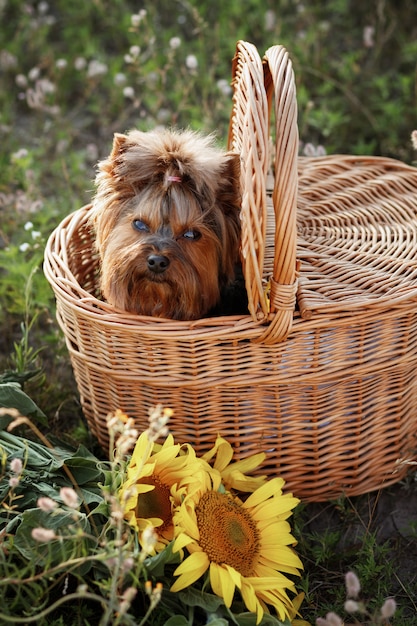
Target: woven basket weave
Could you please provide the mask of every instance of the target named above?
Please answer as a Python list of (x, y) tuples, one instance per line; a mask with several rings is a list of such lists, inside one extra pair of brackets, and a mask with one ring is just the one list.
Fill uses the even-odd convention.
[[(242, 259), (251, 314), (245, 316), (221, 317), (183, 322), (136, 316), (117, 310), (101, 300), (98, 289), (98, 263), (88, 222), (90, 207), (81, 208), (64, 220), (51, 235), (46, 248), (44, 271), (56, 294), (58, 320), (64, 332), (87, 421), (103, 447), (108, 445), (106, 415), (118, 407), (135, 419), (140, 429), (148, 427), (148, 410), (159, 403), (175, 410), (169, 426), (177, 441), (190, 442), (200, 453), (212, 446), (218, 432), (231, 442), (239, 459), (263, 450), (268, 456), (260, 471), (269, 475), (280, 474), (297, 497), (318, 501), (344, 494), (357, 495), (402, 479), (417, 452), (417, 169), (388, 158), (340, 156), (298, 159), (297, 111), (293, 72), (287, 52), (280, 45), (269, 48), (262, 62), (254, 46), (239, 41), (233, 65), (234, 96), (228, 146), (242, 155)], [(271, 129), (275, 139), (271, 155)], [(268, 171), (273, 160), (273, 175)]]

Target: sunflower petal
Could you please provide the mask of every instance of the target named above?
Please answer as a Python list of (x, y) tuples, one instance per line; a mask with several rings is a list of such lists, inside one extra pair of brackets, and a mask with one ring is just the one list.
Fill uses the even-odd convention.
[(212, 449), (205, 453), (202, 458), (208, 462), (214, 457), (216, 457), (213, 466), (216, 470), (221, 471), (229, 464), (233, 457), (233, 448), (225, 439), (220, 436), (218, 436)]
[(263, 608), (255, 592), (254, 588), (246, 578), (242, 582), (242, 586), (241, 590), (242, 598), (246, 606), (251, 613), (256, 613), (257, 617), (256, 623), (258, 624), (262, 619), (264, 612)]
[(227, 570), (224, 566), (214, 563), (210, 563), (210, 582), (213, 592), (220, 597), (222, 597), (226, 606), (230, 608), (233, 600), (235, 589), (235, 583)]
[(181, 533), (175, 540), (173, 547), (173, 552), (177, 552), (193, 542), (193, 539), (186, 534), (185, 533)]
[(253, 515), (255, 519), (263, 520), (264, 519), (270, 519), (274, 517), (279, 516), (290, 511), (296, 507), (300, 501), (296, 498), (286, 498), (284, 495), (279, 497), (274, 497), (262, 502), (257, 505)]
[(302, 563), (297, 554), (290, 548), (286, 546), (274, 545), (276, 546), (262, 546), (262, 555), (264, 555), (263, 562), (271, 567), (275, 569), (282, 569), (283, 564), (284, 565), (294, 568), (304, 569)]
[(286, 482), (284, 480), (278, 477), (274, 477), (276, 478), (271, 479), (263, 485), (258, 488), (255, 492), (251, 494), (245, 502), (245, 508), (254, 507), (262, 503), (269, 498), (273, 496), (282, 496), (282, 488)]
[(209, 560), (207, 556), (204, 552), (194, 552), (189, 556), (178, 566), (173, 574), (179, 577), (174, 583), (170, 589), (174, 592), (179, 591), (191, 585), (201, 577), (209, 567)]

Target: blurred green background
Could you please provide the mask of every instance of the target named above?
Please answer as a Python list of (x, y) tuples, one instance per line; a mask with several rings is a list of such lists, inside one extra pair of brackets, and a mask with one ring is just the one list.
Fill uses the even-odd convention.
[[(219, 143), (226, 144), (231, 105), (231, 61), (239, 38), (255, 43), (260, 53), (277, 43), (287, 46), (295, 71), (299, 112), (300, 154), (345, 153), (390, 156), (412, 164), (416, 156), (409, 137), (417, 125), (417, 0), (143, 0), (56, 0), (44, 1), (0, 0), (0, 380), (18, 380), (47, 416), (49, 431), (94, 445), (85, 427), (64, 341), (55, 321), (53, 294), (41, 271), (46, 237), (65, 215), (91, 200), (96, 163), (110, 152), (113, 133), (136, 127), (145, 130), (164, 124), (216, 132)], [(308, 605), (322, 609), (343, 606), (343, 587), (335, 591), (333, 581), (340, 583), (339, 534), (330, 532), (304, 537), (307, 570), (304, 581)], [(386, 550), (368, 541), (359, 551), (341, 555), (351, 564), (353, 557), (370, 594), (378, 586), (379, 600), (387, 595), (397, 574), (387, 567)], [(350, 533), (351, 509), (349, 501), (334, 504)], [(415, 602), (407, 587), (406, 594), (411, 616)]]

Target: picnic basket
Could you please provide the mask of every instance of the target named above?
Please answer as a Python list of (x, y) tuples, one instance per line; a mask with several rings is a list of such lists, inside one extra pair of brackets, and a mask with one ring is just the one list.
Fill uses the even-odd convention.
[(105, 449), (109, 442), (106, 421), (108, 413), (119, 408), (135, 419), (140, 430), (148, 427), (148, 410), (159, 403), (174, 410), (169, 426), (177, 441), (191, 443), (199, 454), (212, 446), (218, 433), (231, 443), (239, 459), (263, 450), (267, 457), (259, 471), (270, 476), (280, 474), (297, 497), (316, 501), (368, 492), (402, 479), (416, 455), (417, 407), (417, 169), (387, 157), (337, 156), (298, 158), (297, 108), (294, 77), (288, 53), (281, 45), (268, 49), (262, 61), (254, 45), (240, 41), (232, 67), (234, 93), (228, 146), (242, 155), (242, 260), (250, 311), (244, 316), (218, 317), (187, 322), (137, 316), (115, 309), (101, 299), (98, 286), (99, 269), (89, 222), (89, 205), (65, 218), (53, 232), (46, 245), (44, 271), (55, 292), (58, 321), (64, 333), (88, 426)]

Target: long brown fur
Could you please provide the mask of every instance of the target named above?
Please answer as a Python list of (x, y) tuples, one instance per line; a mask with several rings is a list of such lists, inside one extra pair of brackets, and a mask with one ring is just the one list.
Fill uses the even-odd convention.
[[(96, 233), (96, 243), (101, 261), (101, 288), (105, 299), (115, 307), (137, 314), (182, 320), (202, 318), (219, 303), (221, 291), (234, 277), (235, 266), (239, 258), (240, 228), (239, 156), (214, 148), (212, 139), (190, 131), (159, 130), (146, 133), (134, 130), (125, 135), (115, 134), (111, 155), (99, 164), (99, 172), (96, 179), (97, 191), (93, 203), (92, 220)], [(155, 258), (162, 268), (157, 272), (149, 270)]]

